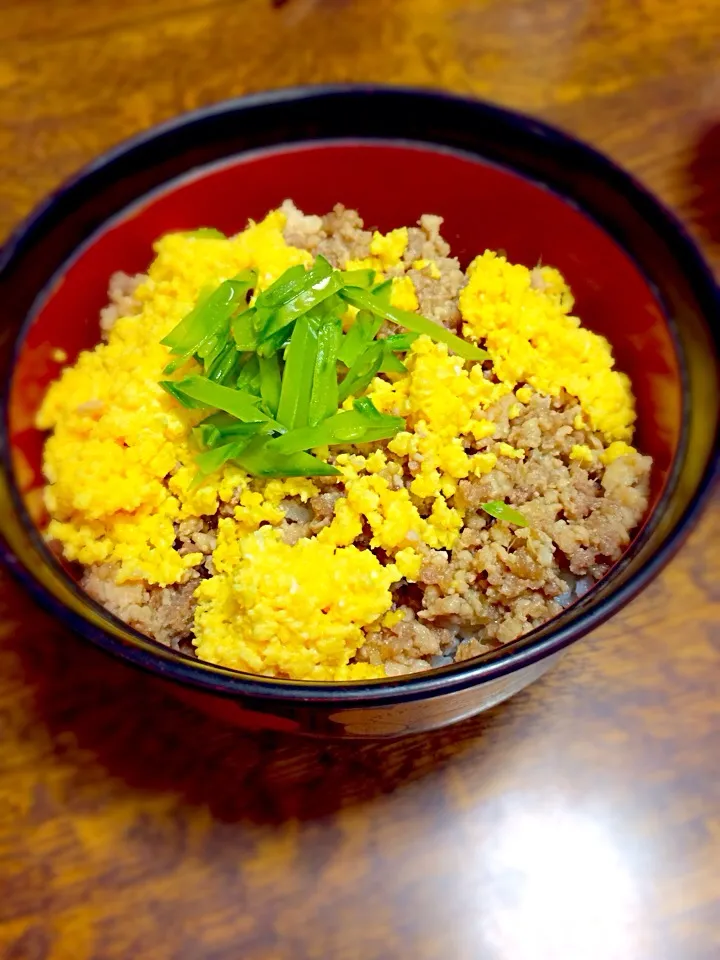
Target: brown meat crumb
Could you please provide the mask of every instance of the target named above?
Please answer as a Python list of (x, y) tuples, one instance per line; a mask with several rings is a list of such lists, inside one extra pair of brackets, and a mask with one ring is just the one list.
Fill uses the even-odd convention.
[(371, 232), (364, 230), (363, 220), (355, 210), (346, 209), (342, 204), (337, 204), (332, 212), (322, 219), (324, 238), (320, 240), (315, 249), (315, 254), (322, 254), (335, 267), (344, 268), (348, 260), (366, 258), (370, 253)]
[(141, 304), (135, 299), (134, 294), (138, 286), (147, 280), (147, 275), (141, 274), (132, 276), (122, 272), (116, 272), (110, 278), (108, 292), (110, 303), (100, 311), (100, 323), (101, 333), (104, 339), (120, 317), (133, 315), (137, 313)]
[(88, 594), (113, 614), (135, 629), (174, 649), (180, 649), (180, 642), (192, 635), (194, 605), (193, 594), (197, 584), (196, 577), (183, 584), (162, 588), (140, 583), (115, 584), (115, 569), (109, 565), (96, 565), (85, 569), (81, 584)]

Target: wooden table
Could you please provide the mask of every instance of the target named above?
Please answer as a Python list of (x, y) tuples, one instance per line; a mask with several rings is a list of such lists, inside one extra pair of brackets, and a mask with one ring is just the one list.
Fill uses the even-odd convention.
[[(502, 960), (707, 960), (720, 956), (720, 502), (717, 498), (671, 567), (623, 614), (571, 651), (548, 677), (493, 713), (444, 732), (390, 743), (334, 746), (226, 729), (171, 700), (150, 681), (80, 644), (39, 613), (4, 574), (0, 583), (0, 955), (8, 960), (221, 960), (443, 958)], [(594, 143), (632, 170), (683, 216), (720, 267), (720, 3), (716, 0), (289, 0), (0, 0), (0, 231), (5, 231), (63, 177), (112, 143), (177, 112), (251, 90), (286, 84), (364, 79), (441, 86), (535, 112)]]

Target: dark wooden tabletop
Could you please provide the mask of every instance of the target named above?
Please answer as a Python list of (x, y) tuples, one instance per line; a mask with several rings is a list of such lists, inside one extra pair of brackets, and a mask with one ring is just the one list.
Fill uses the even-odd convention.
[[(82, 645), (38, 611), (3, 573), (0, 583), (0, 956), (9, 960), (376, 960), (447, 958), (506, 960), (709, 960), (720, 954), (720, 503), (718, 496), (671, 566), (621, 615), (570, 651), (549, 676), (492, 713), (445, 731), (395, 742), (331, 745), (228, 729), (182, 706), (152, 682)], [(119, 139), (188, 108), (266, 87), (322, 81), (371, 80), (440, 86), (531, 111), (585, 138), (628, 167), (683, 217), (720, 268), (720, 3), (715, 0), (43, 0), (0, 0), (0, 232), (5, 232), (67, 174)]]

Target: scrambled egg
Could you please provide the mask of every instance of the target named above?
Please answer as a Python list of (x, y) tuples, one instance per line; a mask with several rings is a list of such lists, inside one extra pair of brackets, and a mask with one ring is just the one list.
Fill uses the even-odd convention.
[[(408, 375), (392, 384), (377, 377), (368, 394), (380, 411), (406, 418), (406, 424), (410, 429), (399, 434), (388, 443), (388, 449), (399, 456), (408, 458), (410, 471), (415, 474), (409, 490), (419, 499), (452, 497), (457, 487), (457, 481), (473, 474), (488, 473), (496, 463), (495, 454), (468, 455), (464, 449), (463, 437), (481, 439), (494, 433), (495, 425), (480, 413), (510, 391), (509, 385), (493, 383), (485, 378), (480, 364), (469, 364), (448, 352), (448, 348), (424, 336), (415, 341), (407, 359)], [(452, 547), (452, 541), (437, 545)]]
[[(257, 270), (263, 288), (293, 264), (310, 264), (312, 256), (284, 241), (285, 214), (277, 210), (231, 239), (172, 234), (158, 240), (147, 280), (136, 290), (137, 314), (116, 320), (105, 343), (81, 354), (50, 388), (37, 417), (38, 428), (51, 431), (45, 447), (46, 504), (52, 518), (47, 534), (60, 542), (67, 558), (85, 565), (113, 564), (118, 583), (141, 581), (162, 587), (187, 581), (189, 569), (204, 561), (200, 552), (182, 556), (175, 548), (176, 524), (186, 518), (215, 516), (224, 504), (210, 575), (196, 589), (195, 643), (200, 657), (241, 670), (298, 679), (329, 680), (365, 679), (385, 675), (382, 666), (350, 663), (368, 633), (403, 616), (393, 608), (391, 587), (401, 579), (416, 580), (428, 549), (452, 549), (465, 520), (452, 499), (460, 479), (490, 473), (499, 456), (523, 460), (526, 451), (501, 442), (491, 451), (468, 453), (465, 447), (494, 435), (496, 426), (486, 414), (497, 401), (513, 392), (509, 418), (517, 417), (535, 390), (555, 396), (563, 389), (579, 399), (586, 421), (607, 439), (607, 450), (595, 452), (585, 445), (574, 445), (570, 456), (583, 466), (629, 454), (634, 408), (628, 378), (614, 370), (609, 344), (571, 317), (572, 298), (561, 276), (549, 267), (530, 271), (488, 251), (474, 261), (459, 301), (466, 337), (484, 342), (492, 358), (497, 381), (486, 378), (481, 364), (465, 362), (426, 336), (417, 339), (406, 357), (407, 373), (374, 380), (368, 392), (378, 410), (406, 418), (406, 430), (374, 452), (342, 452), (337, 458), (342, 492), (330, 523), (314, 537), (285, 544), (277, 528), (285, 518), (282, 502), (291, 496), (305, 502), (322, 491), (312, 479), (257, 480), (230, 464), (197, 486), (188, 432), (203, 414), (182, 408), (158, 386), (170, 353), (159, 341), (189, 312), (201, 291), (249, 267)], [(409, 239), (406, 227), (373, 236), (369, 257), (346, 265), (386, 270), (400, 264)], [(395, 306), (414, 312), (419, 304), (411, 277), (394, 277), (390, 299)], [(441, 275), (434, 261), (420, 260), (412, 266), (435, 280)], [(369, 528), (371, 544), (384, 558), (354, 544)], [(402, 481), (405, 469), (413, 475), (408, 487)]]
[(52, 431), (45, 445), (46, 505), (52, 518), (47, 535), (61, 542), (66, 557), (84, 564), (117, 563), (119, 583), (140, 579), (163, 586), (183, 580), (188, 564), (174, 548), (174, 521), (203, 514), (214, 515), (221, 501), (228, 502), (244, 479), (240, 471), (228, 466), (212, 485), (190, 491), (195, 470), (187, 439), (189, 430), (200, 417), (176, 404), (159, 385), (170, 353), (159, 341), (191, 310), (201, 290), (248, 268), (258, 269), (259, 283), (265, 286), (291, 265), (311, 262), (308, 252), (286, 245), (283, 235), (285, 215), (277, 211), (230, 240), (171, 234), (157, 242), (147, 281), (134, 293), (141, 306), (138, 315), (117, 320), (107, 342), (81, 354), (49, 389), (37, 417), (38, 428)]
[(511, 384), (526, 382), (542, 393), (557, 396), (563, 388), (579, 400), (592, 428), (602, 433), (608, 442), (631, 439), (635, 412), (629, 377), (615, 370), (610, 344), (605, 338), (581, 327), (580, 321), (569, 313), (573, 305), (572, 295), (558, 271), (548, 267), (529, 269), (522, 265), (512, 264), (494, 252), (488, 251), (474, 260), (468, 269), (469, 282), (460, 295), (460, 309), (464, 322), (464, 334), (472, 340), (482, 339), (493, 360), (495, 372), (501, 380)]
[(267, 526), (248, 534), (241, 534), (232, 520), (221, 518), (214, 559), (215, 575), (198, 586), (196, 616), (197, 652), (201, 658), (249, 672), (277, 675), (298, 679), (337, 681), (363, 679), (384, 676), (384, 669), (366, 664), (347, 664), (365, 640), (363, 630), (388, 611), (391, 605), (390, 585), (401, 576), (393, 565), (382, 566), (373, 553), (353, 546), (337, 547), (321, 539), (302, 539), (291, 546), (282, 541), (277, 531)]
[(365, 258), (350, 260), (345, 267), (349, 270), (358, 269), (373, 269), (382, 275), (383, 271), (391, 267), (397, 266), (401, 261), (408, 244), (408, 231), (405, 226), (391, 231), (384, 235), (377, 231), (374, 232), (370, 245), (370, 256)]

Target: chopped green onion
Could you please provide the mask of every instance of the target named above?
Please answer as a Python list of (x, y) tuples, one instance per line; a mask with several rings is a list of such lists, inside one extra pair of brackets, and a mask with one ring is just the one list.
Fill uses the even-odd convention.
[(198, 304), (160, 342), (170, 348), (171, 352), (182, 357), (188, 357), (201, 351), (208, 342), (212, 342), (223, 328), (236, 308), (256, 281), (255, 271), (244, 271), (235, 277), (225, 281), (205, 299)]
[(387, 341), (383, 340), (383, 354), (382, 361), (378, 372), (391, 373), (397, 373), (402, 374), (407, 373), (407, 368), (404, 364), (387, 345)]
[(324, 299), (312, 309), (312, 314), (318, 321), (330, 317), (335, 317), (340, 320), (348, 307), (337, 293)]
[[(378, 372), (404, 374), (408, 370), (398, 355), (408, 351), (419, 334), (444, 343), (466, 360), (484, 360), (487, 353), (420, 315), (391, 306), (392, 278), (375, 284), (376, 273), (373, 269), (335, 270), (324, 257), (318, 256), (309, 270), (302, 264), (291, 267), (247, 305), (247, 293), (258, 284), (256, 273), (248, 270), (201, 294), (195, 307), (162, 341), (174, 354), (165, 371), (174, 373), (193, 357), (202, 363), (204, 374), (163, 381), (160, 386), (187, 408), (209, 408), (216, 411), (192, 429), (199, 446), (197, 481), (232, 459), (254, 476), (336, 476), (339, 470), (307, 451), (330, 445), (368, 443), (390, 438), (405, 428), (404, 419), (381, 414), (364, 394)], [(518, 525), (528, 525), (520, 513), (498, 500), (482, 505), (489, 514)], [(342, 319), (349, 303), (360, 311), (346, 335), (342, 333)], [(406, 329), (376, 340), (384, 319)], [(222, 239), (223, 233), (202, 227), (190, 235)], [(355, 397), (352, 410), (337, 409), (350, 397)], [(338, 364), (348, 369), (338, 384)]]
[[(203, 332), (201, 324), (202, 319), (201, 310), (209, 299), (218, 290), (215, 287), (206, 285), (200, 291), (194, 308), (168, 335), (163, 343), (179, 331), (181, 326), (192, 317), (196, 318), (200, 313), (200, 320), (197, 327), (197, 336), (202, 338)], [(163, 372), (166, 374), (170, 374), (174, 373), (189, 361), (193, 355), (192, 350), (178, 355), (166, 365)]]
[(258, 357), (259, 367), (260, 390), (263, 403), (270, 416), (276, 416), (280, 398), (281, 386), (281, 374), (278, 355), (276, 353), (268, 357)]
[(204, 377), (198, 375), (194, 375), (172, 383), (175, 393), (196, 402), (201, 406), (210, 407), (225, 411), (243, 422), (273, 421), (257, 408), (257, 398), (245, 392), (215, 383)]
[(191, 484), (190, 489), (196, 488), (211, 474), (218, 470), (228, 461), (234, 459), (248, 445), (243, 441), (236, 441), (206, 451), (196, 456), (195, 461), (198, 468)]
[(206, 448), (213, 448), (229, 442), (254, 437), (259, 431), (268, 429), (267, 423), (246, 423), (238, 420), (230, 415), (223, 412), (219, 412), (208, 417), (196, 426), (193, 431), (202, 446)]
[(257, 311), (254, 307), (237, 314), (231, 321), (231, 330), (237, 349), (243, 352), (255, 350), (257, 346), (257, 336), (255, 322)]
[(361, 397), (353, 401), (353, 408), (357, 411), (363, 414), (366, 418), (370, 418), (376, 421), (386, 418), (388, 415), (380, 413), (375, 406), (372, 400), (368, 397)]
[(196, 458), (196, 463), (202, 476), (205, 476), (217, 470), (226, 462), (234, 457), (236, 453), (241, 451), (245, 446), (242, 441), (236, 441), (206, 451), (200, 454)]
[[(245, 437), (239, 437), (225, 444), (213, 447), (197, 455), (195, 461), (201, 474), (205, 476), (217, 470), (228, 461), (237, 459), (240, 453), (246, 449), (257, 433), (256, 429), (255, 431), (247, 433)], [(246, 427), (256, 427), (256, 424), (247, 424)]]
[(301, 264), (289, 268), (267, 288), (258, 294), (254, 305), (259, 309), (273, 309), (288, 301), (307, 285), (307, 279), (310, 272)]
[(164, 374), (169, 375), (176, 372), (176, 371), (189, 361), (189, 356), (181, 356), (175, 358), (166, 365), (163, 371)]
[(257, 296), (255, 304), (259, 310), (273, 312), (319, 281), (330, 276), (333, 272), (333, 268), (324, 257), (318, 256), (309, 270), (302, 265), (297, 265), (289, 268), (275, 281)]
[(235, 346), (232, 342), (227, 342), (207, 370), (207, 375), (210, 380), (225, 385), (233, 384), (236, 382), (242, 362), (241, 355)]
[(284, 327), (258, 345), (257, 349), (258, 355), (266, 356), (270, 356), (281, 351), (286, 351), (289, 345), (291, 334), (292, 336), (293, 325), (291, 324)]
[(366, 309), (381, 317), (419, 334), (427, 335), (432, 339), (446, 344), (459, 356), (465, 359), (479, 361), (487, 359), (488, 355), (485, 351), (452, 333), (440, 325), (417, 314), (386, 305), (379, 301), (373, 293), (355, 288), (345, 288), (339, 292), (343, 299), (360, 309)]
[(318, 425), (293, 430), (268, 442), (268, 448), (279, 454), (292, 454), (300, 451), (324, 446), (351, 443), (366, 443), (393, 437), (406, 427), (403, 418), (380, 414), (368, 398), (362, 398), (366, 404), (360, 400), (356, 401), (353, 410), (340, 412), (326, 419)]
[(318, 333), (317, 326), (306, 314), (298, 319), (294, 328), (287, 353), (277, 414), (278, 420), (289, 430), (307, 425), (311, 392), (318, 346)]
[(207, 406), (205, 403), (197, 401), (185, 395), (182, 391), (178, 389), (178, 385), (176, 381), (160, 381), (159, 384), (164, 390), (184, 407), (190, 409), (200, 409)]
[(341, 322), (339, 317), (328, 316), (319, 322), (317, 333), (317, 347), (308, 414), (308, 422), (311, 428), (336, 413), (339, 401), (337, 373), (337, 358), (341, 332)]
[(235, 417), (222, 411), (219, 411), (208, 416), (202, 423), (205, 424), (211, 424), (223, 430), (230, 429), (236, 425), (243, 426)]
[(298, 452), (292, 455), (282, 454), (268, 448), (268, 437), (255, 437), (237, 459), (239, 464), (251, 475), (263, 477), (318, 476), (331, 476), (340, 475), (336, 467), (305, 452)]
[(215, 331), (199, 346), (195, 353), (197, 359), (203, 361), (204, 373), (207, 375), (210, 369), (215, 363), (224, 350), (227, 343), (230, 330), (230, 319), (228, 318), (219, 324)]
[(367, 348), (375, 337), (382, 324), (382, 320), (368, 311), (360, 311), (352, 325), (342, 339), (338, 357), (349, 368)]
[(393, 334), (386, 337), (382, 340), (384, 347), (384, 354), (383, 361), (380, 368), (380, 372), (402, 374), (407, 373), (407, 368), (403, 362), (394, 354), (397, 352), (407, 352), (419, 335), (416, 333), (407, 332), (400, 334)]
[(381, 341), (373, 341), (370, 345), (355, 361), (349, 369), (339, 387), (339, 403), (343, 402), (348, 396), (361, 394), (369, 385), (380, 369), (384, 356), (384, 348)]
[(388, 278), (373, 286), (371, 292), (378, 300), (380, 302), (390, 307), (390, 301), (393, 283), (392, 278)]
[(499, 500), (495, 500), (480, 504), (481, 508), (487, 513), (496, 519), (522, 527), (527, 527), (529, 522), (524, 515), (511, 506)]
[(318, 273), (317, 279), (313, 278), (313, 271), (308, 271), (308, 286), (297, 293), (293, 298), (282, 305), (275, 310), (259, 335), (261, 341), (260, 352), (262, 352), (262, 342), (273, 336), (284, 328), (312, 310), (324, 300), (338, 293), (342, 288), (342, 282), (338, 271), (333, 271), (330, 267), (330, 272), (322, 275)]
[(236, 384), (237, 388), (259, 397), (261, 392), (259, 359), (257, 355), (253, 353), (246, 360), (240, 370)]
[(385, 343), (390, 350), (394, 351), (408, 351), (420, 334), (407, 332), (405, 333), (388, 335), (385, 339)]

